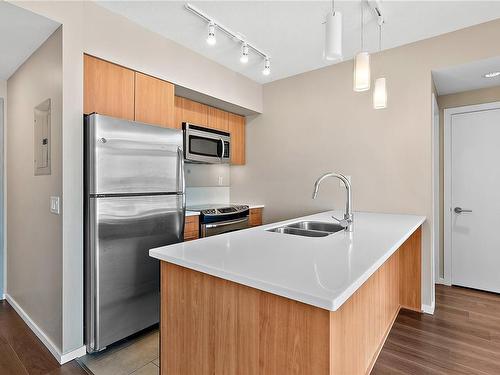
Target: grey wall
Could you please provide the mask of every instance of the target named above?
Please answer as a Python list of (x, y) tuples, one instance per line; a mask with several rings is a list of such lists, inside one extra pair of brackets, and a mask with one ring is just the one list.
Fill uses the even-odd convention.
[(372, 78), (385, 75), (388, 86), (388, 109), (373, 110), (371, 92), (355, 93), (352, 89), (352, 60), (264, 85), (264, 113), (247, 122), (247, 165), (231, 167), (231, 201), (259, 201), (265, 205), (264, 220), (269, 222), (333, 208), (343, 208), (344, 196), (338, 182), (330, 181), (324, 184), (316, 201), (310, 200), (314, 181), (323, 172), (336, 171), (352, 176), (354, 210), (421, 214), (428, 218), (424, 225), (422, 264), (423, 268), (422, 289), (423, 303), (430, 307), (434, 300), (434, 264), (431, 240), (432, 218), (432, 124), (431, 119), (432, 69), (448, 66), (500, 55), (500, 44), (484, 43), (484, 40), (494, 40), (500, 34), (500, 20), (483, 24), (372, 55)]
[[(62, 145), (61, 141), (62, 125), (62, 30), (58, 29), (8, 80), (7, 156), (6, 164), (7, 176), (7, 292), (59, 349), (62, 345), (62, 218), (49, 212), (49, 196), (62, 196)], [(33, 132), (34, 108), (49, 97), (51, 99), (52, 175), (34, 176), (33, 160)]]

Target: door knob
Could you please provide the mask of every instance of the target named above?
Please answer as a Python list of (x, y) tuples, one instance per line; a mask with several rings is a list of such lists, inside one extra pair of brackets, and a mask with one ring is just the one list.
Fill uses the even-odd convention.
[(456, 207), (455, 206), (454, 211), (457, 214), (466, 213), (470, 213), (473, 211), (469, 209), (463, 209), (460, 207)]

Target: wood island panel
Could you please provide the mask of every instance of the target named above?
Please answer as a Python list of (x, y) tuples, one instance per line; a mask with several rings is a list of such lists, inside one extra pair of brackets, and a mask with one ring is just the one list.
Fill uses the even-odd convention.
[(421, 231), (420, 227), (336, 312), (329, 311), (165, 262), (161, 262), (161, 341), (160, 350), (162, 375), (213, 375), (227, 374), (260, 375), (292, 374), (301, 375), (368, 375), (380, 351), (401, 306), (420, 311)]

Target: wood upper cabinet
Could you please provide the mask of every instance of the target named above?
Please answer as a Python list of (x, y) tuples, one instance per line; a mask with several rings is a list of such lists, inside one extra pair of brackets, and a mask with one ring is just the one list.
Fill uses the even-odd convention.
[(237, 165), (241, 165), (245, 164), (245, 117), (238, 115), (228, 113), (228, 121), (229, 131), (231, 135), (231, 164)]
[(134, 71), (96, 58), (88, 55), (84, 55), (84, 113), (89, 114), (95, 112), (101, 114), (130, 120), (134, 120)]
[(208, 122), (208, 106), (188, 99), (175, 96), (175, 108), (176, 117), (175, 122), (181, 126), (182, 122), (187, 122), (202, 126), (207, 126)]
[(228, 132), (229, 127), (228, 122), (228, 112), (212, 107), (208, 107), (208, 118), (207, 127), (223, 131)]
[(174, 98), (174, 85), (168, 82), (137, 72), (135, 72), (135, 120), (140, 122), (172, 128), (180, 128), (180, 124), (175, 123)]

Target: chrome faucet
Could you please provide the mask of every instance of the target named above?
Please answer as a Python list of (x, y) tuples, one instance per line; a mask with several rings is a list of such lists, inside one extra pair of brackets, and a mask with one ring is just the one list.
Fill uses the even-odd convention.
[(343, 219), (339, 219), (333, 216), (331, 217), (334, 219), (348, 232), (352, 232), (353, 228), (352, 199), (351, 189), (351, 185), (348, 179), (344, 175), (335, 173), (326, 173), (317, 179), (315, 183), (314, 190), (312, 198), (316, 199), (318, 193), (319, 187), (323, 180), (329, 177), (334, 177), (340, 179), (344, 183), (346, 190), (347, 195), (346, 198), (346, 207)]

